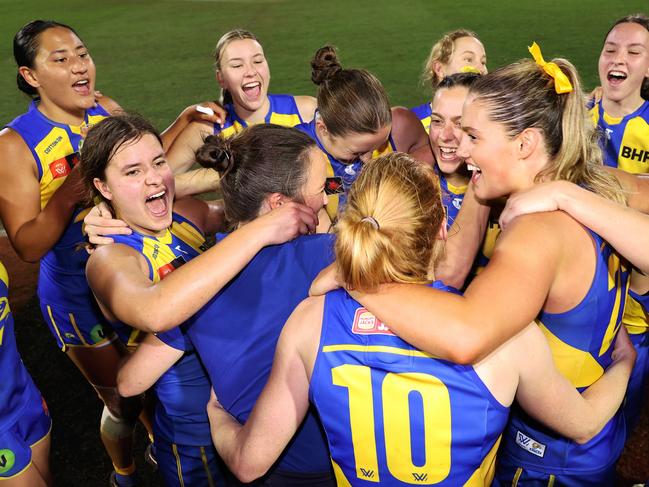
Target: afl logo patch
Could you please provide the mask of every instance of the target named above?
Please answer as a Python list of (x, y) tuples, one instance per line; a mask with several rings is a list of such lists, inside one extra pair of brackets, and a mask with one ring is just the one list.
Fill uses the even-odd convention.
[(355, 313), (353, 323), (352, 332), (356, 334), (363, 334), (361, 335), (373, 334), (394, 335), (387, 326), (366, 309), (361, 307), (356, 310)]

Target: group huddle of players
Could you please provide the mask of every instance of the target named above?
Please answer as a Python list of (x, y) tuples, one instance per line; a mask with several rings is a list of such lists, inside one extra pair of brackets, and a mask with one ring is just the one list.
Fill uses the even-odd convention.
[[(529, 58), (488, 72), (485, 48), (476, 33), (461, 29), (446, 34), (433, 45), (422, 78), (432, 89), (431, 100), (415, 108), (391, 107), (381, 82), (368, 70), (343, 68), (332, 45), (318, 49), (310, 63), (318, 97), (268, 94), (270, 73), (261, 43), (252, 33), (238, 28), (222, 35), (213, 52), (222, 101), (188, 106), (162, 134), (140, 116), (125, 113), (115, 101), (95, 90), (95, 67), (86, 45), (70, 25), (36, 19), (21, 28), (13, 39), (19, 89), (32, 98), (29, 108), (0, 131), (0, 219), (19, 257), (40, 264), (38, 295), (43, 317), (58, 345), (77, 366), (105, 403), (99, 432), (114, 469), (108, 481), (113, 486), (141, 486), (133, 458), (132, 430), (139, 419), (150, 435), (146, 456), (167, 486), (258, 485), (615, 485), (615, 465), (642, 408), (649, 367), (649, 254), (649, 180), (642, 177), (649, 169), (649, 17), (638, 13), (616, 21), (605, 37), (599, 60), (600, 87), (585, 96), (575, 67), (565, 59), (546, 60), (534, 42)], [(0, 391), (0, 479), (17, 486), (53, 486), (48, 460), (52, 419), (37, 388), (19, 358), (7, 296), (9, 278), (1, 263), (0, 365), (16, 372)], [(192, 196), (217, 190), (222, 198), (213, 202)]]

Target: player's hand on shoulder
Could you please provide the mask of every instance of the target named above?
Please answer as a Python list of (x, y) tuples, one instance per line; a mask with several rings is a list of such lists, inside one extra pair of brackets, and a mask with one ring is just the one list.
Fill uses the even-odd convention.
[(124, 221), (114, 218), (109, 206), (105, 202), (101, 202), (95, 206), (91, 210), (85, 217), (83, 227), (85, 233), (90, 244), (87, 249), (90, 254), (96, 246), (110, 244), (114, 242), (112, 238), (105, 236), (118, 234), (123, 235), (128, 235), (133, 232)]
[(500, 215), (499, 222), (501, 228), (505, 229), (508, 224), (518, 216), (525, 214), (533, 213), (554, 211), (559, 209), (558, 195), (562, 193), (565, 189), (565, 184), (571, 184), (564, 181), (554, 181), (552, 182), (542, 183), (536, 184), (529, 189), (514, 194), (509, 197), (505, 207)]
[(344, 286), (344, 284), (338, 275), (337, 266), (334, 262), (321, 271), (316, 277), (312, 283), (309, 290), (309, 296), (318, 296), (326, 294), (328, 292)]
[(314, 211), (308, 206), (294, 202), (286, 202), (254, 220), (251, 224), (259, 225), (260, 230), (265, 237), (267, 245), (279, 244), (284, 243), (302, 235), (314, 233), (318, 224), (318, 218)]

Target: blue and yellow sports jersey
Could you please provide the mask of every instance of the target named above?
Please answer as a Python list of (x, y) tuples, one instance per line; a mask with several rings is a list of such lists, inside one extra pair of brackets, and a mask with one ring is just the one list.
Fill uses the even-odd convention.
[(421, 122), (425, 129), (428, 135), (430, 127), (432, 113), (432, 109), (431, 102), (426, 103), (410, 109), (418, 118)]
[[(317, 409), (326, 431), (338, 486), (402, 485), (479, 486), (490, 485), (494, 472), (496, 451), (510, 410), (498, 402), (471, 366), (456, 365), (421, 352), (394, 335), (388, 328), (344, 291), (340, 289), (326, 294), (320, 343), (310, 383), (310, 399)], [(432, 287), (450, 290), (437, 281)]]
[[(270, 123), (288, 127), (292, 127), (304, 123), (299, 112), (294, 96), (290, 95), (280, 95), (268, 94), (270, 105), (269, 110), (264, 119), (264, 123)], [(235, 108), (232, 104), (228, 104), (224, 107), (227, 111), (227, 116), (225, 121), (222, 125), (214, 124), (214, 134), (221, 134), (225, 139), (242, 131), (248, 124), (236, 114)]]
[[(333, 260), (332, 235), (314, 235), (300, 237), (284, 244), (263, 248), (242, 271), (192, 318), (181, 327), (191, 340), (205, 366), (216, 394), (224, 408), (240, 422), (244, 424), (266, 383), (272, 366), (276, 344), (284, 324), (294, 309), (307, 295), (310, 284), (317, 274)], [(328, 472), (331, 468), (325, 439), (314, 413), (310, 412), (295, 437), (276, 463), (277, 470), (304, 473)], [(179, 330), (175, 329), (158, 335), (160, 339), (177, 348), (183, 349)]]
[(447, 221), (447, 229), (450, 228), (455, 220), (460, 209), (466, 192), (468, 188), (468, 185), (460, 186), (455, 186), (449, 183), (444, 174), (438, 171), (440, 185), (442, 192), (442, 201), (446, 209)]
[(8, 299), (8, 275), (5, 266), (0, 262), (0, 370), (4, 371), (0, 393), (0, 432), (3, 432), (12, 425), (22, 416), (23, 412), (35, 398), (40, 406), (41, 401), (39, 392), (22, 361), (17, 348), (14, 332), (14, 322)]
[[(339, 211), (344, 205), (347, 194), (352, 184), (356, 179), (363, 166), (362, 160), (357, 159), (351, 163), (344, 163), (338, 160), (326, 151), (318, 137), (316, 132), (315, 125), (315, 118), (310, 122), (296, 126), (296, 128), (306, 133), (315, 141), (317, 145), (326, 155), (328, 159), (327, 172), (327, 182), (325, 188), (328, 198), (326, 210), (330, 218), (334, 221)], [(387, 141), (379, 148), (373, 151), (372, 158), (374, 158), (391, 153), (396, 151), (396, 147), (391, 134), (390, 134)]]
[(648, 310), (649, 304), (649, 296), (645, 295), (640, 295), (630, 290), (627, 299), (623, 321), (629, 335), (636, 335), (646, 333), (649, 329), (649, 314)]
[[(174, 443), (197, 446), (211, 445), (206, 406), (210, 393), (210, 386), (207, 376), (197, 355), (188, 345), (184, 356), (161, 376), (154, 386), (158, 401), (156, 405), (153, 426), (155, 436)], [(149, 268), (149, 279), (156, 284), (174, 270), (198, 255), (204, 250), (205, 240), (201, 232), (190, 222), (174, 212), (172, 224), (162, 237), (147, 236), (134, 232), (130, 235), (112, 235), (115, 243), (123, 244), (133, 248), (144, 256)], [(117, 322), (112, 324), (120, 339), (128, 345), (136, 345), (143, 337), (144, 333), (134, 329), (123, 323)]]
[(637, 110), (630, 114), (620, 118), (611, 117), (605, 113), (600, 100), (591, 108), (591, 115), (594, 122), (602, 131), (602, 144), (605, 164), (612, 167), (617, 167), (627, 172), (637, 174), (649, 172), (649, 101), (645, 101)]
[(624, 324), (637, 353), (636, 361), (628, 385), (624, 408), (628, 434), (638, 421), (645, 399), (645, 389), (649, 375), (649, 294), (643, 295), (638, 294), (632, 290), (629, 290), (623, 320)]
[[(86, 111), (84, 122), (81, 126), (74, 126), (57, 123), (46, 118), (38, 109), (38, 103), (34, 100), (25, 114), (19, 116), (7, 125), (21, 136), (33, 155), (37, 165), (40, 184), (41, 209), (45, 206), (54, 193), (61, 185), (79, 160), (79, 150), (81, 142), (81, 127), (95, 124), (108, 116), (108, 112), (99, 105)], [(88, 307), (94, 301), (85, 279), (85, 266), (88, 256), (84, 249), (79, 250), (78, 246), (84, 242), (82, 231), (83, 218), (87, 210), (77, 208), (67, 228), (57, 243), (41, 260), (38, 289), (38, 295), (43, 301), (65, 306), (71, 309)]]
[[(612, 362), (613, 342), (621, 325), (628, 288), (629, 274), (625, 265), (607, 242), (593, 232), (589, 231), (597, 248), (597, 261), (595, 273), (590, 289), (584, 299), (570, 311), (557, 314), (542, 312), (536, 321), (545, 335), (550, 346), (555, 364), (559, 371), (580, 391), (597, 381)], [(505, 434), (499, 460), (504, 464), (560, 475), (565, 475), (603, 471), (615, 462), (621, 453), (625, 438), (624, 420), (620, 412), (608, 422), (602, 431), (586, 444), (580, 445), (549, 430), (527, 416), (518, 408), (512, 408), (512, 415)]]

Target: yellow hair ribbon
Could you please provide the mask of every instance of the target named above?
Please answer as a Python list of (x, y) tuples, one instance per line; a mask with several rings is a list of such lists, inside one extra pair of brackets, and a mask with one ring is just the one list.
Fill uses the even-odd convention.
[(557, 64), (552, 62), (546, 62), (541, 53), (541, 49), (535, 41), (528, 49), (536, 63), (549, 75), (554, 79), (555, 89), (556, 93), (561, 94), (572, 92), (573, 88), (569, 79)]

